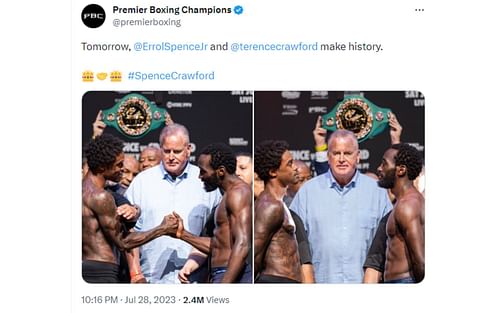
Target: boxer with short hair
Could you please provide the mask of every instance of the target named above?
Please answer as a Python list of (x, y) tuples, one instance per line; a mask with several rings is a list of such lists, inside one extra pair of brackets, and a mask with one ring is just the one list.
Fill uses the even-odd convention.
[(224, 193), (222, 200), (215, 210), (214, 217), (215, 226), (212, 237), (199, 237), (183, 229), (183, 220), (179, 215), (173, 214), (179, 221), (179, 229), (169, 234), (186, 242), (205, 254), (210, 254), (210, 283), (252, 283), (252, 273), (250, 265), (246, 261), (250, 248), (252, 232), (252, 192), (250, 186), (236, 175), (236, 158), (230, 147), (224, 144), (212, 144), (203, 149), (198, 159), (198, 165), (200, 169), (199, 177), (203, 181), (205, 190), (209, 192), (221, 188)]
[(264, 190), (257, 199), (255, 206), (254, 262), (256, 283), (298, 283), (302, 282), (302, 276), (298, 245), (295, 234), (296, 228), (291, 214), (283, 200), (288, 186), (298, 181), (298, 172), (287, 143), (283, 141), (275, 141), (269, 140), (261, 143), (255, 148), (255, 171), (264, 182)]
[(388, 238), (387, 242), (386, 259), (384, 273), (384, 283), (417, 283), (423, 280), (425, 272), (425, 202), (421, 193), (415, 188), (413, 181), (421, 172), (423, 160), (417, 149), (407, 144), (395, 144), (385, 152), (381, 163), (377, 170), (379, 179), (378, 186), (390, 189), (395, 196), (396, 200), (394, 207), (388, 218), (386, 229)]
[(118, 255), (116, 249), (122, 250), (128, 250), (141, 245), (167, 233), (169, 227), (176, 229), (177, 225), (175, 219), (165, 217), (160, 225), (148, 231), (129, 233), (123, 231), (121, 221), (112, 194), (104, 189), (106, 180), (117, 182), (120, 180), (123, 168), (124, 155), (122, 151), (123, 142), (117, 138), (110, 135), (104, 134), (90, 141), (85, 150), (85, 154), (89, 170), (82, 181), (82, 275), (84, 280), (90, 283), (118, 283)]

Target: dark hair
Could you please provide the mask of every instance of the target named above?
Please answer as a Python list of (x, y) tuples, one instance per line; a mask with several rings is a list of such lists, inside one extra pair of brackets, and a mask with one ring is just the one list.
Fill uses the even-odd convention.
[(84, 151), (84, 156), (87, 160), (87, 163), (90, 171), (94, 174), (98, 174), (99, 168), (106, 169), (112, 166), (115, 161), (117, 156), (122, 153), (123, 147), (123, 141), (118, 138), (108, 134), (104, 134), (93, 139), (85, 146)]
[(280, 167), (282, 156), (285, 152), (285, 151), (289, 150), (289, 146), (287, 142), (279, 140), (267, 140), (262, 142), (255, 147), (254, 162), (254, 170), (261, 179), (266, 183), (270, 178), (269, 172), (272, 170), (276, 170)]
[(225, 144), (221, 143), (215, 143), (209, 145), (202, 149), (201, 154), (208, 155), (212, 156), (211, 157), (210, 165), (214, 170), (221, 166), (224, 166), (226, 170), (229, 174), (234, 174), (236, 170), (236, 158), (234, 153), (230, 147)]
[(404, 143), (392, 145), (392, 149), (398, 150), (398, 151), (395, 157), (395, 166), (402, 165), (406, 166), (407, 170), (407, 175), (410, 181), (413, 181), (420, 173), (422, 169), (423, 161), (422, 157), (418, 150), (414, 147), (408, 144)]

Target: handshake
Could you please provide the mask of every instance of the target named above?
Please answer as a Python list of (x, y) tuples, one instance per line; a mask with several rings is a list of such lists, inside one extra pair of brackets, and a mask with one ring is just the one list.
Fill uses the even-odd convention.
[(165, 216), (161, 224), (160, 225), (161, 230), (163, 231), (163, 235), (167, 235), (176, 238), (181, 238), (182, 235), (184, 231), (183, 221), (180, 215), (178, 215), (174, 210), (172, 213)]

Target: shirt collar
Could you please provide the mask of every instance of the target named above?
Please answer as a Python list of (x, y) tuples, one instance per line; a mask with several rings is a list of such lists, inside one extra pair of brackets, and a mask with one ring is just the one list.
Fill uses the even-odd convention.
[(187, 178), (188, 176), (190, 165), (189, 161), (186, 165), (183, 171), (180, 175), (175, 178), (170, 174), (167, 172), (163, 164), (163, 162), (160, 162), (160, 168), (162, 175), (163, 179), (164, 179), (170, 182), (175, 182), (177, 178), (178, 179), (181, 180)]
[[(328, 170), (326, 177), (327, 181), (329, 187), (332, 188), (342, 189), (342, 188), (333, 175), (331, 170)], [(356, 169), (355, 173), (350, 182), (345, 185), (344, 187), (347, 188), (356, 187), (356, 185), (359, 175), (359, 170)]]

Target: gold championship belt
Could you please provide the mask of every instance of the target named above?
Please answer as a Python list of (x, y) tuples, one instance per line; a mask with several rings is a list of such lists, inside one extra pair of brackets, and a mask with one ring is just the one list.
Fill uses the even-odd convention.
[(322, 127), (330, 131), (334, 131), (338, 129), (344, 129), (352, 131), (356, 136), (359, 142), (372, 138), (384, 131), (388, 125), (390, 109), (386, 109), (378, 107), (367, 99), (361, 96), (346, 96), (343, 101), (339, 103), (328, 113), (322, 116)]
[(105, 124), (114, 127), (121, 133), (128, 137), (139, 138), (145, 135), (151, 131), (161, 126), (165, 125), (165, 121), (167, 114), (167, 110), (158, 107), (143, 96), (139, 94), (128, 94), (119, 101), (110, 109), (103, 110), (103, 119)]

